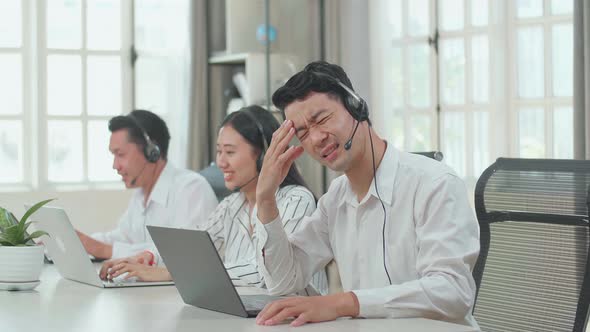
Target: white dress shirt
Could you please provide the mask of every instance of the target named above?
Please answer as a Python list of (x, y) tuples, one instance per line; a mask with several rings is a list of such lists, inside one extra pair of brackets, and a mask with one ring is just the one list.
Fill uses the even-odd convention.
[[(250, 285), (261, 287), (265, 286), (264, 280), (259, 273), (255, 253), (257, 237), (254, 231), (254, 218), (249, 217), (256, 214), (256, 205), (253, 210), (251, 215), (249, 205), (243, 193), (233, 193), (222, 201), (210, 217), (204, 228), (210, 235), (221, 257), (223, 257), (225, 266), (234, 284), (239, 286)], [(310, 215), (316, 208), (316, 203), (313, 195), (306, 187), (295, 185), (289, 185), (279, 189), (276, 194), (277, 205), (282, 222), (281, 229), (290, 234), (304, 226), (303, 218)], [(323, 270), (315, 274), (311, 283), (315, 290), (323, 294), (327, 293), (327, 278)], [(299, 294), (307, 294), (305, 290)], [(305, 287), (300, 287), (299, 291)]]
[(176, 228), (195, 229), (199, 223), (204, 223), (208, 215), (214, 210), (218, 203), (215, 194), (206, 179), (197, 173), (189, 170), (174, 167), (171, 163), (167, 163), (157, 180), (145, 205), (143, 189), (135, 189), (126, 211), (121, 217), (116, 228), (112, 231), (92, 234), (92, 237), (100, 241), (113, 245), (113, 251), (112, 258), (119, 258), (134, 255), (144, 250), (149, 250), (153, 252), (157, 261), (159, 257), (152, 239), (145, 226), (150, 225)]
[(423, 317), (478, 327), (471, 313), (476, 293), (476, 286), (471, 273), (479, 253), (479, 227), (468, 199), (464, 183), (451, 169), (442, 163), (422, 156), (402, 152), (388, 146), (376, 174), (378, 190), (386, 210), (385, 237), (385, 258), (391, 281), (390, 285), (384, 265), (383, 234), (384, 212), (372, 182), (368, 194), (359, 202), (346, 177), (342, 176), (333, 181), (328, 192), (318, 201), (318, 208), (305, 222), (302, 228), (288, 238), (280, 225), (280, 218), (264, 225), (257, 221), (258, 245), (257, 255), (261, 272), (272, 294), (285, 294), (308, 283), (312, 274), (322, 268), (333, 259), (337, 262), (344, 291), (354, 291), (358, 299), (361, 317)]

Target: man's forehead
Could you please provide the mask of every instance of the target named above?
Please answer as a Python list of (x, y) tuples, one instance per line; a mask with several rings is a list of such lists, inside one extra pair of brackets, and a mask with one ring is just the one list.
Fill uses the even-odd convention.
[(130, 144), (133, 144), (129, 141), (128, 132), (129, 131), (121, 129), (111, 133), (111, 135), (109, 145), (109, 149), (112, 151), (124, 148)]
[(287, 120), (304, 119), (314, 121), (323, 113), (327, 111), (327, 107), (322, 102), (318, 103), (310, 102), (309, 98), (304, 99), (296, 101), (291, 104), (285, 108), (285, 116)]

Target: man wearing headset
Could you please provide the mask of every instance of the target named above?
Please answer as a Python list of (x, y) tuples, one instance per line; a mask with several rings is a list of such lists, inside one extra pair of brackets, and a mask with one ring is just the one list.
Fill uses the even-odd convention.
[(143, 110), (136, 110), (127, 115), (113, 117), (109, 122), (110, 140), (109, 149), (114, 156), (113, 167), (121, 176), (126, 188), (137, 188), (132, 196), (127, 209), (114, 230), (89, 236), (80, 232), (78, 234), (87, 252), (97, 258), (108, 259), (132, 256), (141, 253), (142, 263), (154, 265), (154, 245), (146, 229), (146, 225), (153, 225), (177, 228), (194, 228), (214, 210), (217, 204), (216, 196), (205, 178), (193, 171), (177, 168), (167, 161), (167, 157), (170, 135), (165, 122), (154, 113)]
[[(320, 297), (287, 298), (267, 305), (257, 318), (257, 324), (268, 325), (278, 324), (287, 318), (294, 318), (290, 325), (297, 326), (307, 323), (332, 320), (342, 316), (391, 318), (422, 317), (478, 327), (472, 315), (476, 287), (471, 273), (479, 253), (479, 231), (477, 222), (469, 203), (464, 183), (449, 167), (432, 159), (399, 151), (377, 135), (371, 126), (366, 104), (353, 90), (349, 79), (341, 67), (323, 62), (313, 62), (289, 79), (273, 96), (273, 104), (283, 111), (287, 120), (275, 133), (264, 160), (257, 187), (257, 224), (259, 268), (272, 294), (287, 294), (308, 284), (313, 274), (333, 259), (337, 263), (344, 292)], [(302, 229), (287, 237), (282, 227), (273, 194), (289, 166), (304, 151), (331, 169), (345, 174), (333, 181), (327, 193), (319, 200), (317, 209)], [(296, 135), (303, 146), (288, 146)]]

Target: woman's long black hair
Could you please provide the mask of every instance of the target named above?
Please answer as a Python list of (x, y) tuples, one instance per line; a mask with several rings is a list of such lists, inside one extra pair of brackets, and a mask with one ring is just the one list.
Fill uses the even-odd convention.
[[(259, 106), (255, 105), (251, 105), (243, 108), (226, 116), (220, 127), (223, 127), (228, 125), (235, 129), (255, 150), (258, 155), (263, 151), (264, 145), (259, 128), (255, 121), (256, 120), (260, 126), (266, 139), (266, 142), (271, 145), (272, 135), (280, 126), (279, 122), (270, 112)], [(307, 186), (294, 162), (290, 168), (286, 177), (280, 185), (282, 187), (289, 185), (296, 185)]]

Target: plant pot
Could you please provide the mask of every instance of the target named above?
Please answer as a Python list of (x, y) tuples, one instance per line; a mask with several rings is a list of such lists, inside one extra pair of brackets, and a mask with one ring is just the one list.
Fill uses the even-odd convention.
[(18, 247), (0, 246), (0, 282), (5, 283), (22, 282), (31, 282), (38, 281), (43, 267), (44, 259), (44, 246), (26, 246)]

